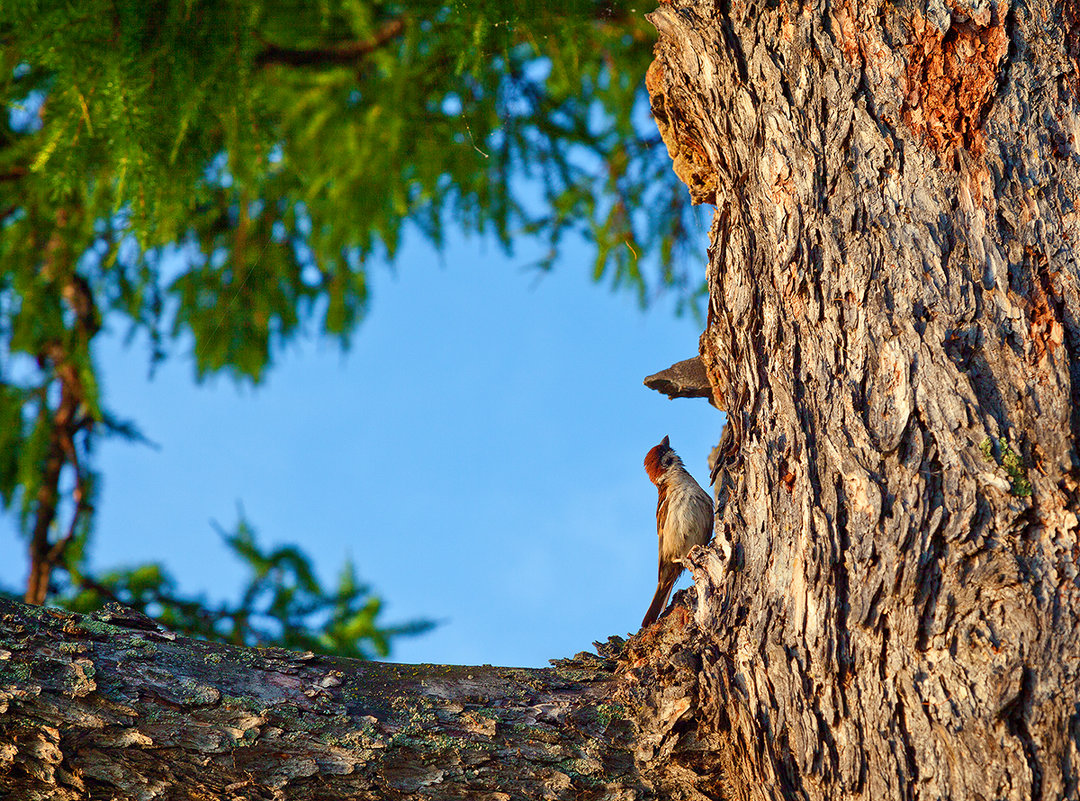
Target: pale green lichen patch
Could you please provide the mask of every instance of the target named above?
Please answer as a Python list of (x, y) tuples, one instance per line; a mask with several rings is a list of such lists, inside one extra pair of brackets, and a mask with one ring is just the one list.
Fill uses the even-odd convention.
[(147, 724), (156, 724), (166, 719), (166, 713), (160, 708), (152, 706), (148, 706), (140, 711), (140, 717), (143, 722)]
[(220, 698), (223, 706), (229, 709), (239, 709), (256, 712), (261, 710), (261, 704), (254, 696), (234, 696), (222, 694)]
[(1020, 497), (1029, 497), (1032, 493), (1032, 486), (1026, 474), (1026, 467), (1021, 456), (1013, 450), (1006, 439), (1002, 438), (998, 441), (1001, 448), (1002, 465), (1010, 479), (1013, 495)]
[(2, 662), (0, 665), (0, 684), (25, 684), (30, 681), (32, 674), (32, 670), (30, 664), (25, 662)]
[(66, 665), (62, 675), (61, 684), (61, 691), (66, 695), (73, 698), (84, 697), (97, 689), (97, 685), (94, 679), (97, 670), (89, 659), (76, 659)]
[(120, 653), (122, 660), (145, 660), (155, 658), (159, 653), (159, 649), (152, 643), (146, 640), (139, 639), (132, 642), (125, 648)]
[(606, 728), (612, 722), (630, 719), (625, 706), (621, 704), (609, 703), (603, 703), (596, 706), (596, 716), (598, 721)]
[(140, 635), (134, 635), (131, 630), (108, 623), (92, 616), (71, 616), (70, 625), (77, 627), (79, 631), (98, 639), (138, 638)]
[(188, 677), (184, 677), (178, 682), (182, 691), (177, 694), (182, 704), (193, 706), (204, 706), (217, 703), (221, 698), (221, 693), (214, 688), (196, 681)]
[(980, 444), (979, 449), (985, 461), (998, 464), (1003, 468), (1009, 479), (1011, 493), (1017, 497), (1024, 498), (1032, 495), (1033, 489), (1026, 472), (1026, 466), (1022, 457), (1012, 446), (1006, 438), (1002, 437), (998, 439), (998, 448), (999, 458), (995, 458), (993, 443), (988, 436)]
[(445, 733), (433, 734), (429, 732), (416, 731), (412, 733), (398, 732), (389, 738), (389, 746), (396, 748), (409, 748), (422, 753), (441, 754), (456, 752), (464, 746), (483, 748), (482, 744), (474, 742), (471, 738), (456, 733)]
[(264, 719), (254, 717), (247, 720), (233, 721), (234, 725), (224, 727), (224, 731), (232, 738), (233, 745), (238, 748), (250, 747), (258, 742), (262, 730), (260, 726), (264, 721)]

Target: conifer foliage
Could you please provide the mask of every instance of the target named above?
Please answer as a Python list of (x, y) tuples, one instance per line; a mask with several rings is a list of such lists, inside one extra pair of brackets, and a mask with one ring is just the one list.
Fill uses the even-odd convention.
[[(25, 0), (0, 7), (0, 87), (6, 119), (0, 121), (0, 498), (18, 517), (29, 548), (28, 602), (58, 597), (80, 609), (110, 596), (164, 617), (181, 630), (210, 637), (300, 643), (317, 618), (368, 642), (312, 644), (341, 654), (385, 653), (391, 636), (423, 628), (386, 629), (373, 625), (379, 602), (347, 572), (336, 594), (314, 582), (302, 551), (262, 553), (245, 523), (226, 542), (254, 570), (251, 590), (234, 610), (182, 596), (160, 564), (89, 575), (84, 555), (93, 520), (96, 478), (93, 449), (103, 436), (141, 437), (135, 424), (112, 414), (99, 386), (94, 346), (103, 330), (150, 343), (150, 362), (189, 355), (198, 379), (217, 373), (257, 383), (286, 343), (308, 329), (347, 345), (368, 306), (366, 272), (373, 260), (393, 260), (408, 229), (438, 245), (451, 225), (494, 238), (506, 249), (523, 237), (540, 238), (550, 254), (536, 267), (550, 269), (566, 236), (582, 236), (596, 247), (595, 278), (648, 298), (656, 287), (674, 287), (687, 302), (699, 291), (677, 270), (688, 224), (684, 195), (652, 126), (640, 78), (651, 56), (652, 29), (627, 6), (567, 0), (543, 4), (413, 2), (208, 0), (91, 0), (76, 4)], [(257, 636), (241, 620), (269, 595), (277, 622)], [(275, 593), (266, 582), (289, 572), (294, 591)]]

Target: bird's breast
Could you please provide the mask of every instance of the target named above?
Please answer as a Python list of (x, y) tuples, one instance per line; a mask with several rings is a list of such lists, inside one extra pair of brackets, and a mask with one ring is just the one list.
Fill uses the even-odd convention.
[(665, 562), (683, 558), (694, 545), (703, 545), (707, 541), (712, 512), (711, 500), (703, 491), (696, 487), (673, 486), (668, 488), (664, 502), (666, 507), (663, 521), (661, 541), (661, 555)]

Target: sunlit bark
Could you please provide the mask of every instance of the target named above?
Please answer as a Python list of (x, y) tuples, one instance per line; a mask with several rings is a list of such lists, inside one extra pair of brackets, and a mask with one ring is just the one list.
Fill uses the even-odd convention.
[(1078, 288), (1076, 199), (1079, 185), (1075, 4), (991, 2), (955, 4), (675, 2), (652, 14), (661, 39), (648, 80), (655, 114), (678, 170), (696, 199), (716, 204), (709, 267), (710, 308), (700, 348), (718, 406), (729, 411), (729, 430), (719, 456), (717, 546), (698, 560), (696, 576), (702, 600), (685, 647), (699, 660), (697, 736), (713, 736), (729, 796), (740, 798), (1063, 798), (1077, 795), (1080, 661), (1077, 578)]

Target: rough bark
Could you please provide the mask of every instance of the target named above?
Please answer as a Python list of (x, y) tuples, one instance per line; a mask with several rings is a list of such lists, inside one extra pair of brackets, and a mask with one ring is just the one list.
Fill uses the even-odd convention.
[(4, 608), (0, 673), (7, 711), (0, 719), (0, 789), (40, 797), (605, 797), (869, 799), (1041, 799), (1077, 797), (1080, 768), (1077, 439), (1080, 434), (1080, 277), (1075, 250), (1080, 162), (1080, 5), (982, 0), (805, 4), (677, 0), (652, 14), (661, 38), (647, 81), (661, 133), (694, 201), (716, 204), (710, 251), (708, 322), (699, 344), (713, 399), (730, 416), (713, 464), (718, 499), (715, 544), (690, 555), (697, 588), (693, 613), (679, 606), (625, 648), (615, 673), (586, 663), (546, 671), (372, 665), (175, 641), (49, 612)]
[(179, 638), (123, 613), (86, 617), (0, 599), (0, 796), (24, 801), (82, 799), (387, 799), (471, 798), (480, 799), (630, 799), (655, 797), (640, 777), (631, 752), (633, 724), (615, 697), (614, 661), (584, 656), (548, 669), (400, 665), (330, 658), (273, 649), (245, 649)]
[[(727, 798), (1004, 799), (1076, 798), (1080, 773), (1080, 629), (1077, 572), (1077, 437), (1080, 432), (1080, 277), (1076, 255), (1080, 117), (1077, 105), (1077, 3), (995, 1), (818, 3), (675, 0), (650, 15), (661, 36), (647, 81), (660, 130), (693, 199), (717, 205), (711, 233), (708, 322), (699, 344), (716, 400), (730, 417), (716, 466), (718, 506), (715, 547), (695, 555), (698, 609), (683, 638), (700, 737), (714, 744)], [(660, 698), (665, 681), (641, 684), (643, 696)]]

